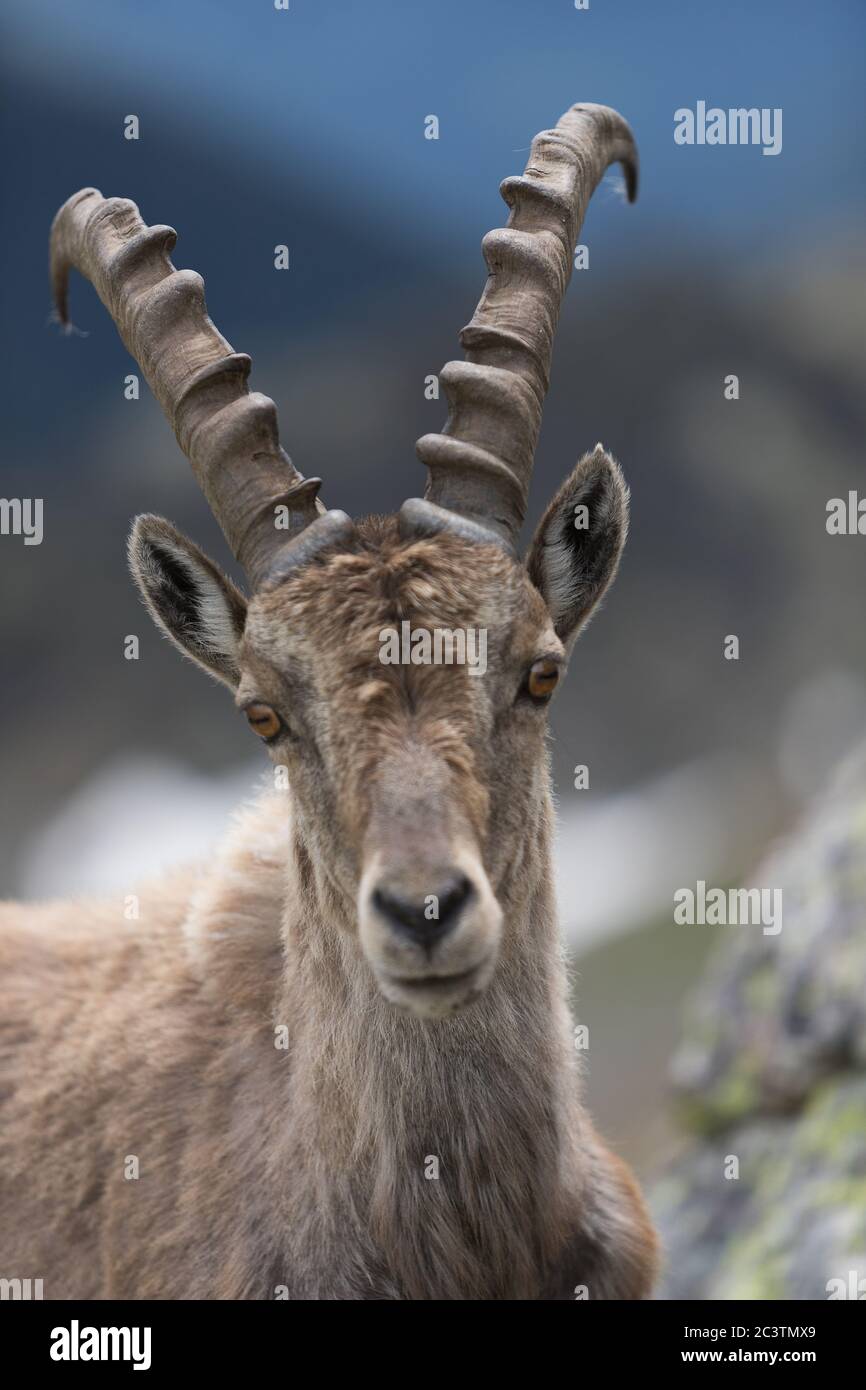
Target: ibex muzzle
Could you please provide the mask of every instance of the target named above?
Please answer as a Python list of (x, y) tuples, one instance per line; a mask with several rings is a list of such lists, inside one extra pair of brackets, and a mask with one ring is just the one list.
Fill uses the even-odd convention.
[(502, 911), (490, 883), (473, 830), (460, 804), (460, 789), (447, 765), (419, 743), (410, 742), (403, 753), (384, 766), (372, 792), (372, 812), (364, 848), (364, 867), (357, 903), (361, 946), (387, 999), (424, 1016), (442, 1016), (470, 1002), (485, 988), (495, 968), (501, 936)]

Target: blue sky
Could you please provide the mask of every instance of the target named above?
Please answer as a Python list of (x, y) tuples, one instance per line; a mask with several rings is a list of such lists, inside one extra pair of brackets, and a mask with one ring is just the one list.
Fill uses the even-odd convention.
[[(590, 10), (578, 13), (571, 0), (446, 0), (428, 4), (389, 0), (292, 0), (289, 12), (276, 12), (271, 0), (88, 0), (87, 5), (57, 5), (55, 0), (26, 0), (6, 15), (7, 53), (24, 80), (48, 84), (70, 104), (111, 105), (139, 114), (146, 130), (176, 127), (225, 139), (227, 156), (259, 167), (261, 179), (290, 179), (301, 163), (346, 218), (398, 204), (400, 222), (423, 240), (449, 238), (465, 213), (482, 208), (492, 226), (500, 208), (488, 171), (519, 172), (531, 136), (575, 100), (598, 100), (618, 107), (634, 123), (644, 167), (639, 241), (628, 231), (630, 247), (651, 245), (655, 235), (729, 246), (732, 228), (747, 221), (751, 250), (764, 238), (807, 237), (823, 220), (847, 221), (862, 212), (864, 157), (863, 65), (866, 7), (857, 0), (659, 0), (590, 0)], [(783, 108), (785, 145), (778, 159), (763, 158), (757, 148), (679, 148), (673, 142), (673, 111), (702, 99), (713, 105)], [(441, 119), (440, 141), (423, 141), (423, 117), (433, 112)]]

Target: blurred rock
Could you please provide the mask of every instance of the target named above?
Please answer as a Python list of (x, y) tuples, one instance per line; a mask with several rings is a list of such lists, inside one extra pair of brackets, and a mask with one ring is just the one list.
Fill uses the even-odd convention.
[[(785, 918), (779, 935), (763, 935), (759, 927), (717, 928), (726, 934), (710, 961), (688, 1015), (683, 1042), (673, 1062), (673, 1073), (685, 1136), (681, 1150), (651, 1197), (666, 1249), (667, 1269), (661, 1296), (676, 1299), (826, 1299), (830, 1279), (866, 1292), (866, 747), (861, 747), (847, 762), (804, 825), (754, 876), (754, 884), (782, 886)], [(739, 1177), (726, 1176), (737, 1158)]]

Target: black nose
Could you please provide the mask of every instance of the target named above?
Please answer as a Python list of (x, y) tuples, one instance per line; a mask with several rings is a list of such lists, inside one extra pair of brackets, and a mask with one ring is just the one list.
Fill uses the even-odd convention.
[(407, 897), (392, 888), (380, 887), (373, 892), (373, 905), (399, 933), (422, 945), (432, 946), (454, 929), (463, 908), (474, 892), (471, 882), (464, 874), (447, 879), (438, 889), (420, 899)]

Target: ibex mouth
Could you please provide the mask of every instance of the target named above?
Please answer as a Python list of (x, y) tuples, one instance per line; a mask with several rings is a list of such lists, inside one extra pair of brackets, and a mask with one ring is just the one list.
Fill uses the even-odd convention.
[(445, 1017), (465, 1008), (479, 998), (486, 988), (494, 969), (496, 952), (471, 969), (452, 974), (429, 974), (417, 976), (402, 976), (380, 973), (378, 979), (381, 990), (388, 1002), (420, 1017), (430, 1018)]
[(433, 974), (415, 977), (391, 976), (390, 979), (401, 988), (421, 990), (433, 990), (440, 989), (444, 992), (472, 979), (478, 974), (479, 966), (456, 974), (442, 975)]

